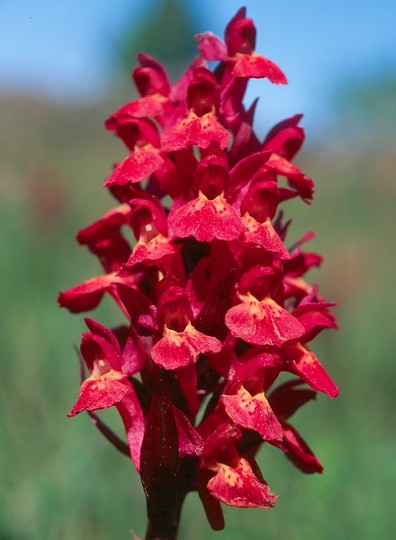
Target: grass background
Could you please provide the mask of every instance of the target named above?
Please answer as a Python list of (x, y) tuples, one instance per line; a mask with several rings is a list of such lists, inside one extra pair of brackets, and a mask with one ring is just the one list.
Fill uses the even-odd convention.
[[(124, 156), (123, 145), (103, 130), (103, 119), (124, 101), (118, 97), (99, 104), (67, 106), (21, 95), (0, 96), (0, 215), (1, 291), (0, 328), (1, 348), (0, 407), (1, 449), (0, 540), (70, 540), (90, 539), (101, 540), (131, 538), (130, 529), (143, 536), (145, 528), (145, 502), (140, 482), (130, 463), (101, 437), (84, 414), (70, 421), (65, 416), (77, 396), (79, 381), (78, 365), (74, 346), (84, 328), (82, 318), (57, 308), (56, 293), (98, 273), (98, 262), (74, 242), (75, 233), (114, 204), (101, 185), (113, 162)], [(319, 283), (322, 294), (339, 303), (336, 310), (341, 330), (322, 335), (312, 347), (341, 388), (340, 396), (333, 402), (323, 395), (297, 414), (294, 422), (324, 464), (324, 475), (304, 476), (272, 448), (262, 448), (259, 460), (264, 475), (279, 499), (276, 509), (269, 511), (225, 508), (226, 529), (216, 534), (210, 530), (196, 494), (189, 495), (183, 513), (180, 537), (193, 539), (320, 539), (346, 538), (364, 540), (392, 538), (394, 533), (395, 483), (395, 356), (394, 246), (396, 189), (394, 178), (396, 162), (392, 138), (384, 139), (379, 131), (372, 131), (371, 139), (347, 136), (343, 118), (325, 138), (309, 145), (298, 162), (316, 182), (316, 198), (311, 208), (298, 201), (285, 204), (286, 214), (294, 219), (291, 240), (309, 228), (319, 233), (309, 247), (325, 255), (324, 268), (312, 273), (310, 279)], [(114, 320), (109, 302), (93, 316), (105, 324)]]

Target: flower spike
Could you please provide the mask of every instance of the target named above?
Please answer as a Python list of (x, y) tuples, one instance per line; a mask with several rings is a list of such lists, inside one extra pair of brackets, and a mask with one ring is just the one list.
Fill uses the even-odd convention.
[[(155, 58), (140, 52), (132, 78), (139, 96), (110, 115), (104, 125), (125, 144), (126, 155), (114, 168), (103, 184), (118, 201), (117, 206), (77, 233), (77, 241), (98, 258), (103, 272), (59, 294), (59, 304), (75, 314), (95, 309), (107, 294), (118, 306), (121, 318), (112, 329), (87, 317), (81, 344), (82, 379), (78, 396), (67, 416), (73, 417), (86, 410), (99, 432), (120, 451), (129, 456), (141, 479), (147, 502), (148, 526), (145, 540), (163, 538), (175, 540), (184, 497), (191, 491), (197, 491), (211, 527), (216, 531), (225, 527), (222, 504), (243, 508), (273, 508), (277, 498), (263, 477), (255, 456), (266, 442), (274, 452), (280, 452), (303, 473), (322, 473), (323, 465), (290, 421), (299, 408), (313, 400), (319, 391), (334, 399), (340, 390), (311, 348), (316, 336), (324, 330), (338, 328), (331, 303), (319, 294), (318, 286), (306, 281), (306, 272), (322, 263), (322, 257), (303, 246), (315, 235), (311, 230), (293, 244), (287, 241), (291, 220), (284, 219), (289, 198), (312, 203), (315, 182), (292, 162), (305, 140), (299, 113), (275, 125), (262, 140), (255, 132), (254, 121), (257, 100), (245, 108), (244, 95), (250, 78), (265, 78), (274, 84), (287, 84), (286, 76), (276, 64), (256, 51), (256, 27), (242, 7), (226, 26), (224, 41), (209, 31), (196, 35), (198, 53), (176, 83), (172, 83), (165, 68)], [(125, 428), (121, 438), (101, 419), (101, 409), (115, 408)], [(209, 66), (212, 61), (218, 62), (212, 71)]]

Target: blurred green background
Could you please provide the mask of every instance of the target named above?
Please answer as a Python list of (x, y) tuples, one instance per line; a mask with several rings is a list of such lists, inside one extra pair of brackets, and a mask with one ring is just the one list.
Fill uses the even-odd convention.
[[(0, 326), (2, 371), (0, 381), (1, 454), (0, 540), (101, 540), (131, 538), (130, 529), (144, 537), (145, 503), (140, 481), (131, 464), (97, 433), (86, 415), (68, 421), (65, 416), (77, 396), (80, 372), (74, 348), (84, 327), (83, 318), (56, 308), (56, 293), (100, 272), (97, 261), (74, 242), (75, 233), (114, 205), (102, 184), (113, 163), (126, 155), (121, 143), (104, 131), (103, 120), (134, 94), (124, 83), (132, 62), (126, 51), (134, 52), (159, 32), (168, 44), (175, 37), (174, 49), (163, 51), (168, 60), (175, 56), (172, 72), (185, 63), (174, 51), (185, 50), (171, 20), (158, 32), (158, 17), (148, 17), (137, 34), (125, 34), (119, 41), (119, 77), (111, 92), (92, 102), (59, 102), (32, 93), (3, 91), (0, 95), (0, 206), (1, 293)], [(307, 229), (317, 230), (317, 237), (308, 248), (317, 250), (325, 256), (324, 266), (310, 275), (325, 296), (339, 304), (336, 310), (341, 330), (320, 336), (312, 347), (341, 388), (340, 396), (332, 402), (323, 395), (296, 415), (294, 422), (323, 463), (324, 475), (304, 476), (272, 448), (262, 448), (259, 460), (265, 478), (279, 498), (276, 509), (269, 511), (225, 508), (226, 529), (218, 533), (211, 532), (196, 494), (191, 494), (185, 504), (179, 538), (206, 539), (365, 539), (394, 537), (396, 468), (395, 363), (396, 308), (394, 299), (396, 171), (396, 71), (388, 70), (380, 80), (358, 75), (338, 85), (331, 124), (310, 138), (297, 163), (316, 181), (316, 198), (311, 208), (298, 201), (284, 205), (287, 216), (292, 217), (291, 242)], [(116, 321), (108, 301), (93, 316), (106, 325)], [(272, 126), (258, 126), (264, 132)], [(110, 413), (106, 418), (117, 421)]]

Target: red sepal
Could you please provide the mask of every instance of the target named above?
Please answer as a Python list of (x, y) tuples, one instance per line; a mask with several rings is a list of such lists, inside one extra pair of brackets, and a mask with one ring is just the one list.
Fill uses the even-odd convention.
[(196, 430), (188, 419), (177, 407), (173, 406), (172, 408), (178, 433), (179, 451), (180, 458), (188, 456), (197, 456), (201, 455), (203, 447), (203, 439)]
[(96, 308), (102, 299), (105, 292), (109, 289), (115, 278), (115, 273), (114, 273), (92, 278), (76, 286), (70, 288), (63, 292), (59, 293), (58, 300), (59, 305), (68, 309), (73, 313), (78, 313), (92, 310)]
[(292, 372), (299, 376), (311, 387), (319, 391), (324, 392), (332, 398), (336, 397), (340, 391), (328, 374), (313, 352), (299, 343), (287, 345), (282, 352), (289, 365)]
[(294, 414), (296, 410), (309, 401), (316, 398), (316, 392), (312, 390), (304, 388), (299, 388), (303, 382), (297, 379), (284, 383), (276, 388), (270, 395), (269, 400), (272, 408), (280, 419), (284, 433), (284, 437), (280, 447), (285, 453), (286, 457), (298, 467), (302, 472), (309, 473), (322, 472), (323, 468), (320, 462), (300, 435), (295, 428), (285, 421)]
[(277, 124), (270, 130), (265, 139), (262, 146), (262, 150), (267, 150), (275, 153), (289, 160), (293, 158), (300, 148), (305, 138), (304, 131), (298, 124), (302, 117), (302, 114), (297, 114), (282, 121)]
[(195, 35), (195, 38), (198, 43), (198, 48), (200, 52), (206, 60), (211, 61), (226, 61), (228, 57), (227, 48), (225, 43), (221, 39), (211, 32), (210, 31)]
[(170, 85), (167, 71), (162, 64), (148, 54), (142, 53), (138, 53), (138, 59), (141, 65), (135, 68), (133, 72), (133, 78), (137, 88), (142, 96), (145, 96), (159, 94), (163, 96), (168, 96), (170, 92)]

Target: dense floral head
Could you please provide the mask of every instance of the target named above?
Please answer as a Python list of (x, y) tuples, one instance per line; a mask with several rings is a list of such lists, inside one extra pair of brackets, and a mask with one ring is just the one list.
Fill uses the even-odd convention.
[[(224, 41), (210, 32), (196, 35), (199, 53), (178, 81), (171, 85), (166, 69), (154, 58), (141, 53), (132, 76), (140, 97), (117, 110), (104, 124), (126, 145), (127, 154), (108, 176), (104, 184), (118, 201), (118, 206), (78, 233), (78, 240), (99, 258), (104, 272), (60, 294), (59, 303), (74, 313), (94, 309), (108, 293), (121, 310), (120, 326), (110, 329), (87, 318), (88, 331), (82, 335), (81, 358), (88, 371), (69, 417), (87, 410), (102, 433), (120, 450), (129, 454), (142, 479), (153, 537), (167, 536), (173, 516), (162, 510), (179, 504), (187, 492), (197, 490), (212, 528), (219, 529), (224, 525), (220, 503), (241, 507), (271, 508), (277, 502), (254, 459), (261, 445), (267, 442), (305, 473), (322, 472), (322, 465), (290, 421), (290, 417), (320, 391), (334, 398), (339, 390), (310, 347), (313, 339), (325, 328), (337, 328), (331, 306), (305, 278), (306, 271), (322, 262), (320, 256), (302, 249), (312, 232), (290, 246), (286, 238), (290, 223), (282, 218), (289, 199), (298, 197), (308, 204), (312, 201), (314, 182), (291, 162), (304, 141), (299, 114), (278, 123), (262, 141), (252, 128), (256, 102), (246, 108), (243, 99), (249, 78), (264, 78), (275, 84), (286, 84), (286, 77), (276, 64), (256, 52), (256, 28), (243, 7), (227, 25)], [(93, 411), (115, 406), (125, 425), (127, 443), (122, 442)], [(207, 61), (219, 61), (211, 72)]]

